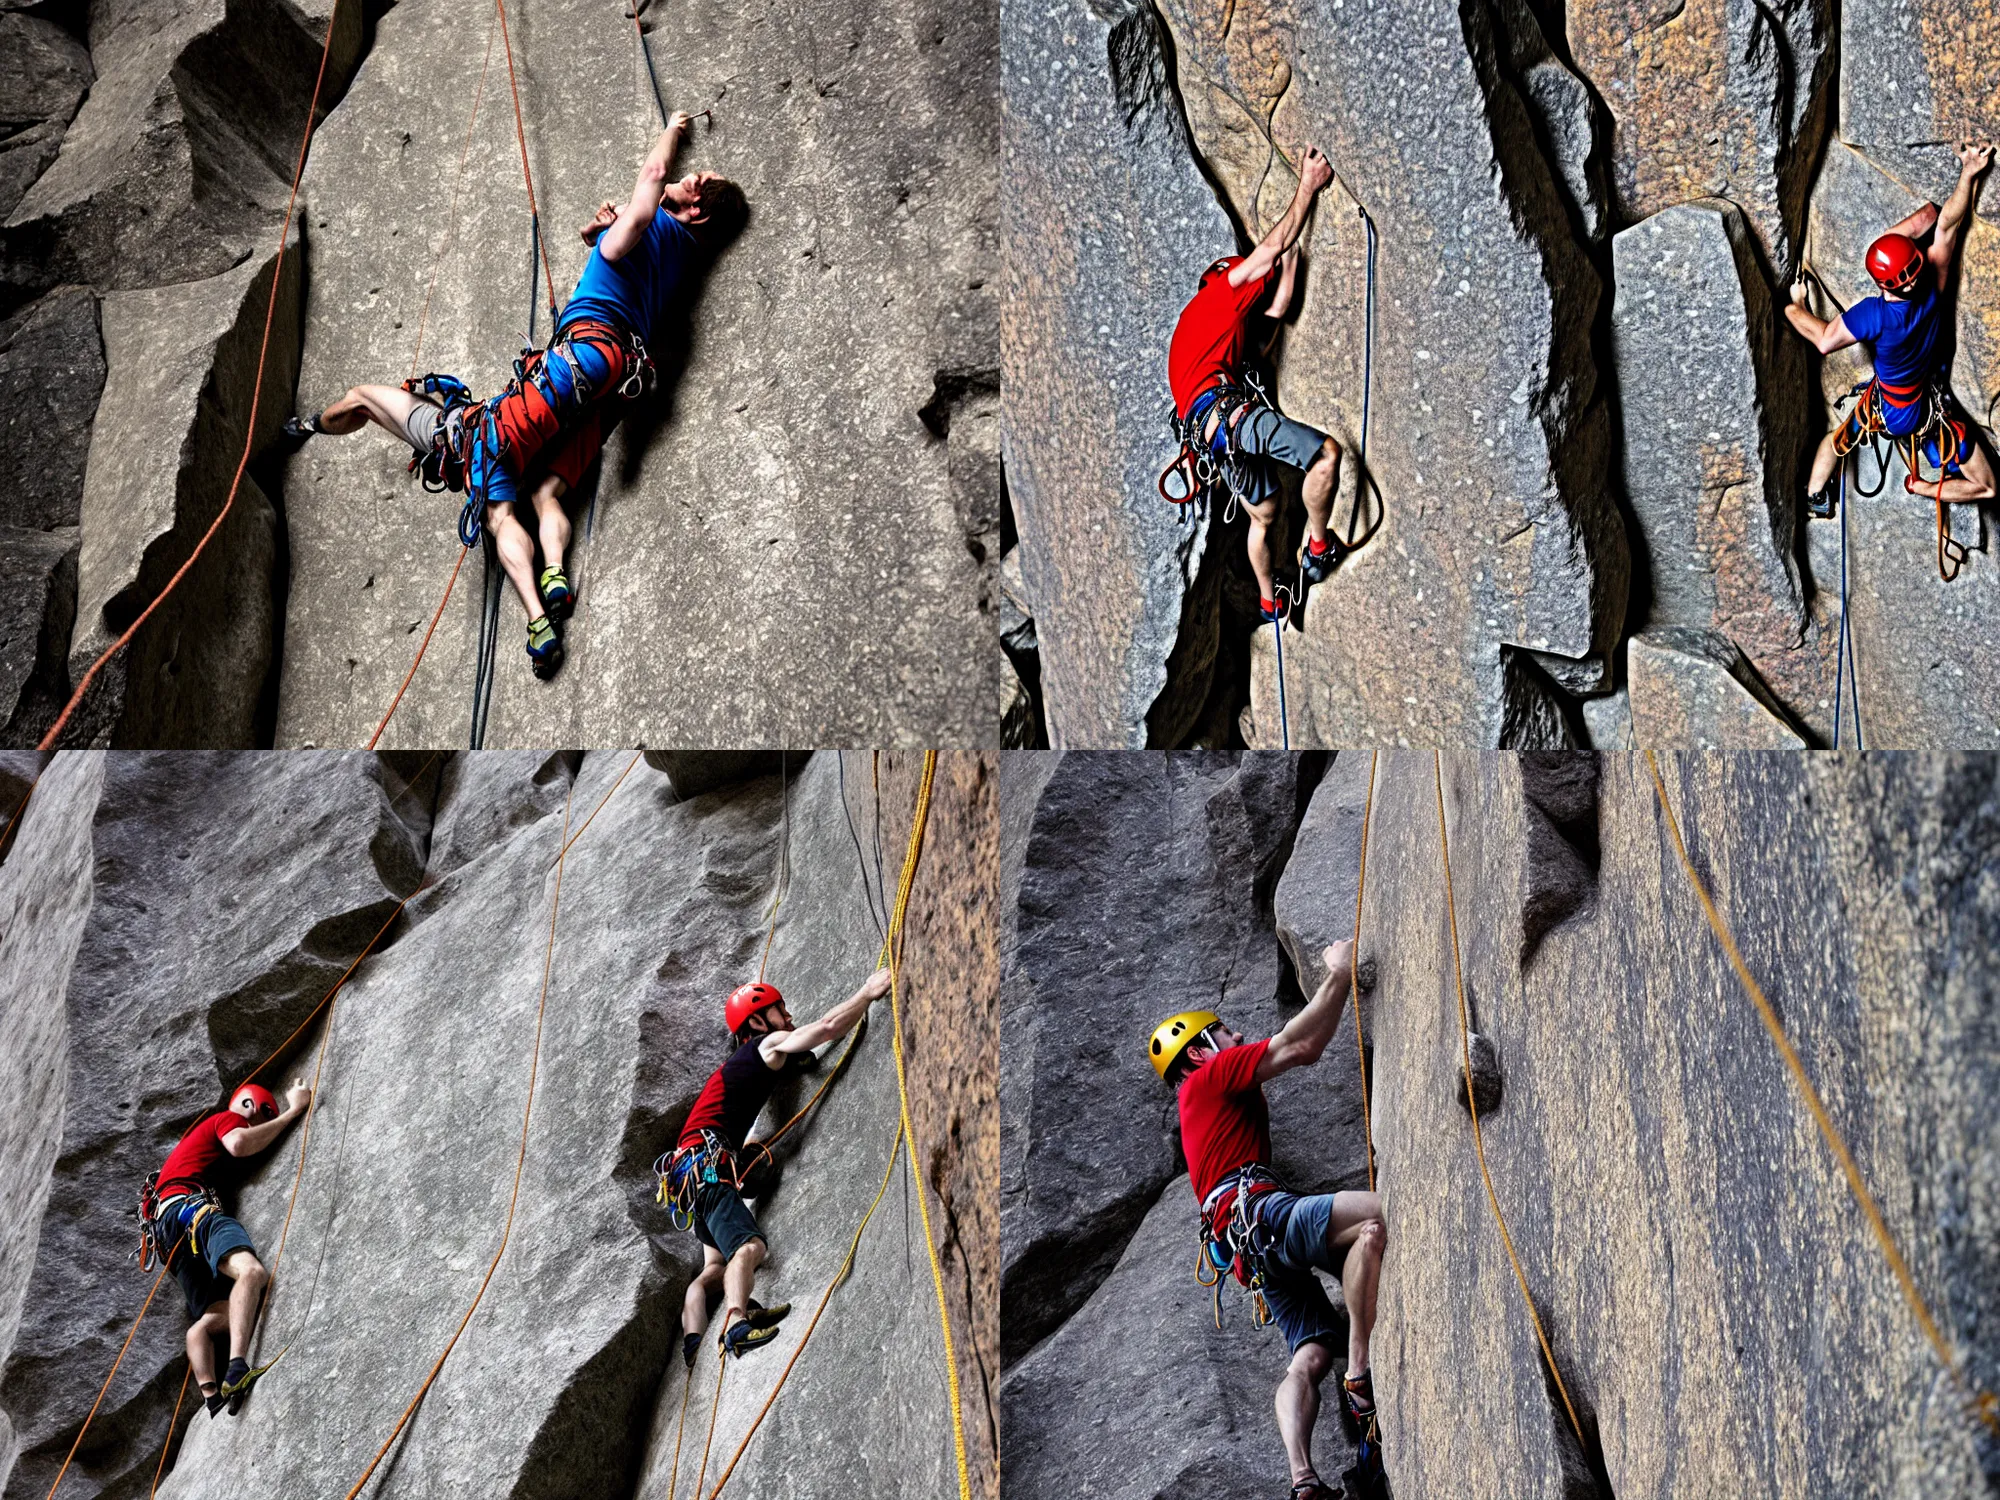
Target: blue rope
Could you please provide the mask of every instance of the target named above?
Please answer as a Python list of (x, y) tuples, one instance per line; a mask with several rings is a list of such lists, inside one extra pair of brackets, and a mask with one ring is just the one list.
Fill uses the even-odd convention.
[[(1363, 413), (1359, 458), (1365, 471), (1371, 415), (1372, 381), (1372, 359), (1376, 298), (1377, 231), (1373, 220), (1365, 208), (1357, 205), (1357, 210), (1364, 223), (1366, 231), (1366, 277), (1364, 311), (1364, 368)], [(1357, 481), (1357, 500), (1360, 486)]]
[(664, 106), (663, 97), (655, 69), (646, 32), (635, 15), (635, 27), (638, 31), (639, 39), (652, 90), (660, 117), (662, 128), (666, 127), (669, 118)]
[(475, 658), (475, 679), (469, 749), (482, 749), (490, 711), (490, 698), (496, 667), (499, 632), (500, 599), (503, 593), (496, 545), (490, 533), (485, 537), (480, 633)]

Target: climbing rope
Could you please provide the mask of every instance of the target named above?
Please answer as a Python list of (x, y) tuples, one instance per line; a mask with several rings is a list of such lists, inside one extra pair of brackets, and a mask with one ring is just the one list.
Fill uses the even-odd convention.
[(433, 634), (448, 602), (468, 549), (460, 547), (444, 593), (426, 631), (417, 654), (383, 717), (367, 744), (366, 749), (373, 750), (400, 703), (424, 655)]
[[(863, 1234), (886, 1193), (902, 1152), (908, 1148), (911, 1168), (922, 1178), (908, 1124), (907, 1092), (900, 1038), (900, 973), (905, 922), (926, 832), (934, 782), (937, 751), (927, 751), (897, 898), (877, 965), (889, 967), (899, 1091), (902, 1106), (882, 1183), (851, 1239), (846, 1256), (825, 1291), (793, 1354), (706, 1499), (715, 1500), (738, 1464), (809, 1341), (834, 1292), (850, 1274)], [(969, 1473), (963, 1443), (962, 1405), (956, 1368), (955, 1349), (936, 1251), (930, 1239), (927, 1207), (920, 1192), (919, 1201), (923, 1214), (948, 1363), (948, 1385), (953, 1418), (954, 1447), (961, 1500), (970, 1500)], [(879, 778), (879, 750), (875, 762)]]
[(640, 20), (640, 0), (625, 0), (630, 7), (628, 13), (633, 22), (635, 34), (650, 82), (652, 95), (658, 111), (662, 129), (667, 126), (669, 117), (664, 105), (664, 100), (655, 68), (646, 31)]
[(1272, 620), (1276, 653), (1276, 672), (1279, 703), (1281, 734), (1281, 748), (1289, 750), (1288, 714), (1286, 702), (1284, 678), (1282, 634), (1284, 611), (1281, 607), (1279, 614)]
[(567, 853), (568, 849), (583, 836), (594, 819), (615, 793), (645, 752), (641, 749), (633, 754), (605, 794), (595, 806), (574, 835), (566, 841), (559, 852), (558, 859)]
[(1838, 501), (1840, 537), (1840, 609), (1836, 659), (1836, 693), (1834, 707), (1833, 749), (1841, 748), (1843, 709), (1843, 681), (1851, 679), (1855, 748), (1865, 750), (1865, 739), (1862, 726), (1858, 669), (1854, 657), (1854, 642), (1849, 620), (1849, 545), (1847, 503), (1847, 458), (1839, 460), (1839, 492)]
[(1973, 1414), (1996, 1434), (2000, 1434), (2000, 1398), (1973, 1385), (1927, 1305), (1891, 1235), (1877, 1203), (1789, 1039), (1778, 1016), (1748, 966), (1689, 855), (1652, 750), (1644, 752), (1656, 795), (1679, 863), (1702, 908), (1709, 925), (1770, 1036), (1864, 1214), (1918, 1324)]
[(726, 1372), (727, 1360), (722, 1350), (718, 1347), (718, 1370), (715, 1388), (712, 1395), (710, 1418), (694, 1495), (699, 1500), (705, 1479), (719, 1407), (721, 1390)]
[[(1378, 236), (1375, 223), (1364, 206), (1357, 203), (1357, 212), (1364, 225), (1366, 248), (1364, 295), (1364, 335), (1363, 412), (1357, 456), (1355, 488), (1351, 499), (1347, 538), (1342, 537), (1329, 520), (1328, 531), (1336, 546), (1349, 553), (1368, 543), (1380, 526), (1387, 512), (1367, 461), (1372, 409), (1372, 363), (1377, 303), (1377, 266)], [(1371, 511), (1364, 511), (1365, 493), (1373, 489), (1377, 502)], [(1373, 515), (1365, 529), (1361, 528), (1364, 515)]]
[(156, 1276), (124, 1342), (58, 1472), (47, 1493), (45, 1500), (52, 1500), (80, 1446), (93, 1418), (123, 1361), (161, 1283), (167, 1273), (167, 1265), (163, 1264)]
[(335, 0), (326, 20), (326, 34), (299, 148), (272, 275), (243, 445), (223, 506), (190, 553), (161, 590), (110, 647), (106, 648), (87, 670), (58, 717), (37, 748), (43, 751), (51, 750), (97, 676), (110, 658), (124, 648), (188, 573), (229, 516), (252, 454), (261, 402), (263, 381), (283, 271), (286, 247), (308, 149), (315, 128), (318, 106), (333, 40), (340, 32), (338, 21), (339, 0)]
[(177, 1398), (165, 1439), (162, 1444), (159, 1457), (149, 1491), (149, 1500), (155, 1500), (160, 1479), (163, 1473), (166, 1459), (178, 1421), (186, 1390), (191, 1378), (192, 1367), (190, 1363), (184, 1370), (184, 1377)]
[(539, 1056), (552, 965), (553, 949), (568, 842), (571, 803), (576, 785), (573, 778), (565, 801), (562, 851), (556, 862), (547, 941), (520, 1142), (508, 1208), (500, 1243), (474, 1298), (431, 1369), (369, 1464), (348, 1492), (345, 1500), (355, 1500), (421, 1403), (480, 1304), (508, 1246), (517, 1209), (539, 1069)]
[(1376, 1190), (1367, 1062), (1360, 1004), (1359, 969), (1360, 942), (1363, 902), (1365, 894), (1366, 864), (1369, 830), (1372, 817), (1372, 800), (1379, 750), (1372, 750), (1361, 837), (1354, 929), (1350, 955), (1350, 998), (1354, 1015), (1363, 1108), (1369, 1192)]
[(501, 603), (504, 592), (504, 574), (499, 561), (496, 544), (490, 531), (482, 530), (483, 573), (479, 631), (475, 651), (475, 676), (468, 749), (483, 749), (497, 657)]
[[(689, 1361), (687, 1375), (683, 1385), (683, 1396), (677, 1425), (675, 1452), (670, 1477), (668, 1500), (673, 1500), (677, 1487), (680, 1460), (682, 1451), (686, 1419), (693, 1382), (695, 1361)], [(698, 1341), (696, 1349), (696, 1360), (698, 1359), (700, 1345)], [(715, 1406), (720, 1403), (712, 1403), (712, 1420)]]
[(1434, 772), (1444, 878), (1457, 997), (1466, 1101), (1471, 1117), (1475, 1151), (1491, 1209), (1549, 1371), (1557, 1387), (1580, 1446), (1588, 1450), (1577, 1413), (1555, 1361), (1552, 1350), (1501, 1209), (1486, 1160), (1470, 1061), (1470, 1030), (1449, 859), (1449, 841), (1442, 778), (1442, 753), (1434, 750)]

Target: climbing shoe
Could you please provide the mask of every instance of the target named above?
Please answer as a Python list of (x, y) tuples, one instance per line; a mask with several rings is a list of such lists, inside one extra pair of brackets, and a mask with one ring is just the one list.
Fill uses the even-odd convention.
[(1290, 1493), (1290, 1500), (1342, 1500), (1342, 1492), (1338, 1489), (1327, 1486), (1316, 1474), (1294, 1484)]
[(226, 1372), (219, 1393), (225, 1402), (230, 1415), (234, 1416), (239, 1413), (253, 1385), (267, 1367), (252, 1369), (244, 1359), (232, 1359)]
[(752, 1327), (769, 1327), (774, 1326), (783, 1320), (791, 1310), (790, 1303), (783, 1303), (767, 1308), (752, 1298), (747, 1305), (747, 1318)]
[(1285, 610), (1281, 602), (1263, 597), (1260, 601), (1260, 611), (1262, 619), (1268, 622), (1277, 621), (1283, 617)]
[(1371, 1375), (1365, 1371), (1357, 1377), (1343, 1377), (1340, 1392), (1340, 1410), (1343, 1426), (1350, 1438), (1357, 1441), (1371, 1436), (1375, 1417), (1375, 1409)]
[(1817, 519), (1832, 519), (1835, 515), (1835, 499), (1833, 490), (1829, 487), (1808, 494), (1807, 503), (1811, 516)]
[(545, 607), (547, 619), (560, 622), (570, 617), (574, 607), (573, 591), (560, 566), (551, 565), (543, 570), (539, 580), (539, 592)]
[[(227, 1403), (228, 1398), (222, 1395), (218, 1386), (214, 1391), (202, 1397), (208, 1416), (212, 1419)], [(215, 1385), (214, 1381), (208, 1384)]]
[(1299, 557), (1299, 568), (1302, 579), (1309, 585), (1316, 585), (1325, 581), (1345, 557), (1347, 551), (1329, 536), (1321, 544), (1321, 550), (1314, 552), (1314, 542), (1309, 538), (1302, 548)]
[(552, 679), (560, 669), (565, 659), (565, 650), (561, 639), (546, 614), (529, 623), (527, 650), (535, 677), (544, 681)]
[(774, 1339), (779, 1331), (775, 1323), (758, 1326), (746, 1317), (727, 1329), (719, 1341), (723, 1353), (740, 1358), (750, 1350)]
[(683, 1355), (687, 1368), (691, 1371), (695, 1365), (701, 1338), (700, 1333), (684, 1333), (683, 1340)]

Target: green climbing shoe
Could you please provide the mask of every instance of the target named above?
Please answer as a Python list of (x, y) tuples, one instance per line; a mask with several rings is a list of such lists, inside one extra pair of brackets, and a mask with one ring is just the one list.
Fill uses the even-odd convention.
[(564, 645), (547, 614), (529, 623), (527, 649), (535, 677), (545, 681), (552, 679), (560, 669), (565, 659)]
[(539, 579), (539, 591), (548, 617), (553, 621), (567, 620), (573, 612), (574, 598), (570, 584), (559, 565), (551, 565), (543, 570)]

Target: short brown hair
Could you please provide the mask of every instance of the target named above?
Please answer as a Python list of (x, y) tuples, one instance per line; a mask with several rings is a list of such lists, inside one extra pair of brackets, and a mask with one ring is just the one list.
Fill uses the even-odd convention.
[(740, 233), (748, 217), (747, 200), (739, 187), (727, 178), (716, 177), (702, 182), (697, 200), (701, 216), (687, 225), (701, 245), (712, 253), (724, 247)]

